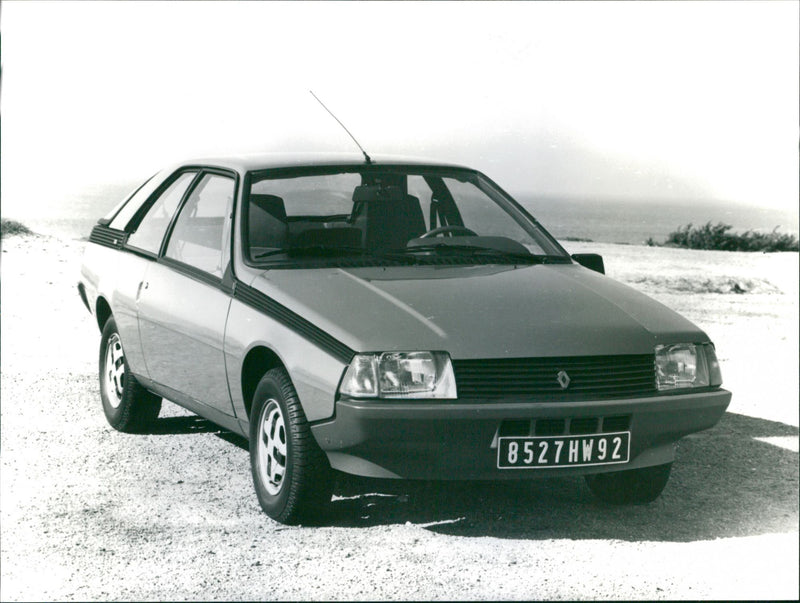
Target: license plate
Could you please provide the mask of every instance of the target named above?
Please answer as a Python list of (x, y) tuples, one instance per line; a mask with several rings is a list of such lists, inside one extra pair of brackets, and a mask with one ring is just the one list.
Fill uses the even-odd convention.
[(498, 442), (497, 465), (498, 469), (539, 469), (590, 466), (625, 463), (629, 462), (630, 446), (630, 432), (619, 432), (592, 435), (532, 437), (501, 437)]

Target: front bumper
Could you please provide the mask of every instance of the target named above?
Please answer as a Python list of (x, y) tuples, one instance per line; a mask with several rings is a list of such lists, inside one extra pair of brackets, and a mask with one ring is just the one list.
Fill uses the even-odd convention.
[[(606, 401), (511, 403), (480, 403), (340, 400), (336, 403), (336, 414), (334, 419), (312, 425), (312, 431), (318, 443), (327, 454), (333, 468), (344, 472), (368, 477), (442, 480), (451, 479), (525, 479), (545, 476), (576, 475), (638, 468), (668, 463), (674, 459), (674, 442), (688, 434), (710, 428), (716, 424), (730, 403), (731, 392), (720, 390)], [(617, 419), (628, 416), (631, 435), (630, 462), (623, 465), (540, 469), (497, 470), (497, 435), (510, 424), (518, 427), (530, 422), (531, 430), (542, 421), (570, 423), (606, 417)]]

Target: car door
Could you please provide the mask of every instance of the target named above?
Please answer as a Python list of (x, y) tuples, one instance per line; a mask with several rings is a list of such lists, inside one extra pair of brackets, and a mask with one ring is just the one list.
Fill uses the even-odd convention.
[(174, 173), (148, 195), (149, 199), (138, 208), (138, 204), (127, 210), (116, 227), (130, 232), (124, 247), (129, 253), (121, 254), (114, 279), (113, 311), (127, 359), (133, 372), (144, 377), (148, 376), (147, 363), (142, 351), (138, 321), (138, 302), (144, 277), (149, 267), (157, 258), (168, 228), (187, 190), (198, 174), (197, 169)]
[(205, 171), (194, 183), (177, 214), (160, 257), (147, 268), (138, 300), (138, 321), (143, 351), (151, 380), (167, 389), (166, 396), (177, 402), (192, 406), (199, 402), (226, 415), (234, 415), (227, 383), (223, 347), (224, 331), (231, 300), (231, 288), (223, 283), (223, 277), (229, 269), (231, 216), (236, 189), (236, 178), (229, 173)]

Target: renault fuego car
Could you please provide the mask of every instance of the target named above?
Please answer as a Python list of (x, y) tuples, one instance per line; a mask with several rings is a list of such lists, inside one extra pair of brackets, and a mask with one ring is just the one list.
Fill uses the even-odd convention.
[(150, 179), (95, 226), (86, 247), (78, 290), (102, 333), (99, 356), (101, 405), (111, 426), (120, 431), (143, 432), (156, 420), (164, 398), (248, 439), (253, 481), (262, 510), (279, 522), (296, 523), (330, 504), (334, 471), (376, 478), (500, 480), (582, 475), (595, 495), (608, 503), (645, 503), (658, 497), (667, 483), (678, 438), (715, 425), (732, 397), (723, 388), (714, 346), (702, 330), (661, 304), (603, 275), (603, 259), (594, 254), (570, 255), (516, 200), (475, 169), (431, 162), (352, 156), (261, 156), (204, 159), (171, 166)]

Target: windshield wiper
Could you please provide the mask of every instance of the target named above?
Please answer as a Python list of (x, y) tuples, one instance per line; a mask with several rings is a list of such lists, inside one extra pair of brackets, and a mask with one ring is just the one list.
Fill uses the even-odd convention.
[(277, 249), (263, 252), (253, 256), (254, 261), (272, 256), (281, 255), (286, 255), (290, 257), (304, 256), (311, 257), (335, 257), (351, 255), (364, 256), (400, 261), (404, 263), (411, 263), (415, 262), (415, 258), (408, 256), (401, 250), (379, 250), (353, 246), (342, 246), (338, 245), (334, 246), (324, 245), (310, 245)]
[(466, 253), (472, 256), (484, 255), (501, 258), (505, 258), (516, 261), (534, 263), (553, 263), (568, 262), (567, 258), (562, 258), (561, 256), (543, 255), (538, 255), (527, 253), (508, 251), (495, 248), (476, 245), (460, 245), (437, 243), (439, 244), (423, 245), (406, 248), (405, 253), (426, 252), (433, 251), (437, 253), (450, 254), (456, 255)]
[(352, 254), (363, 255), (369, 251), (361, 247), (349, 246), (310, 245), (304, 246), (275, 249), (257, 254), (252, 259), (261, 259), (271, 256), (284, 254), (290, 256), (294, 255), (325, 256), (343, 255)]
[(468, 255), (472, 257), (486, 256), (523, 263), (569, 263), (568, 259), (560, 256), (536, 255), (528, 253), (516, 252), (475, 245), (457, 245), (438, 243), (437, 244), (423, 245), (400, 249), (380, 250), (351, 246), (312, 245), (269, 250), (255, 255), (252, 259), (259, 260), (272, 256), (283, 255), (290, 257), (338, 257), (352, 255), (372, 257), (387, 260), (393, 260), (405, 263), (417, 263), (420, 258), (414, 256), (418, 253), (434, 252), (438, 255)]

